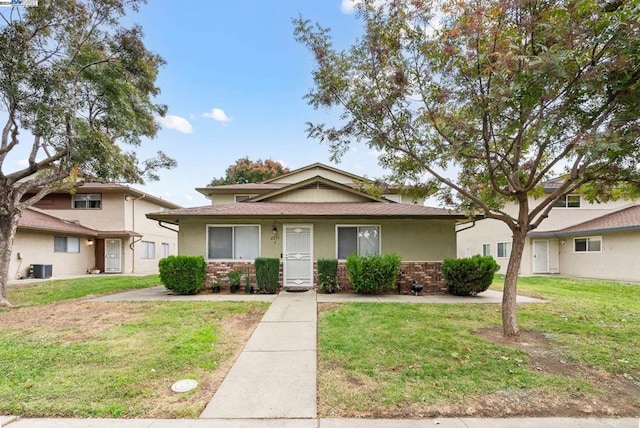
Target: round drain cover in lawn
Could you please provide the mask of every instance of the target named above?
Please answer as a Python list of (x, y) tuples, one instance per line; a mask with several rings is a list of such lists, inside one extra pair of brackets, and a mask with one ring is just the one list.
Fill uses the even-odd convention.
[(197, 381), (192, 379), (184, 379), (174, 383), (171, 388), (173, 392), (175, 392), (180, 393), (189, 391), (193, 389), (197, 386)]

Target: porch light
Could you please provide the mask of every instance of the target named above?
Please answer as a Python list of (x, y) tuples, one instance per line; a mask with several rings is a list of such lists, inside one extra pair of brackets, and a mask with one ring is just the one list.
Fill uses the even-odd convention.
[(278, 232), (276, 225), (274, 223), (272, 230), (272, 234), (273, 236), (277, 236)]
[(87, 245), (90, 246), (94, 245), (94, 240), (92, 238), (88, 238), (87, 241)]

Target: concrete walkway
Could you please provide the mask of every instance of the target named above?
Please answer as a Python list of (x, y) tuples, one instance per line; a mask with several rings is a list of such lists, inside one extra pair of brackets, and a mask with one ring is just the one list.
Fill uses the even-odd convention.
[(316, 418), (316, 351), (317, 321), (316, 294), (313, 290), (302, 293), (293, 293), (281, 292), (273, 302), (209, 404), (199, 418), (252, 419), (279, 418)]

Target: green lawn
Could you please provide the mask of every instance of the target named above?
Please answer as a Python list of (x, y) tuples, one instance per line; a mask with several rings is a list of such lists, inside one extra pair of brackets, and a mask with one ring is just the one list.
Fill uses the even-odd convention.
[[(321, 313), (319, 319), (319, 368), (320, 413), (325, 416), (361, 416), (392, 415), (403, 412), (415, 415), (429, 412), (442, 407), (482, 400), (485, 395), (496, 393), (512, 395), (514, 391), (531, 395), (583, 397), (587, 394), (605, 394), (586, 378), (548, 373), (533, 366), (525, 350), (490, 343), (477, 334), (478, 329), (500, 325), (500, 305), (342, 304)], [(557, 278), (522, 278), (519, 289), (524, 293), (547, 299), (547, 303), (521, 305), (518, 311), (521, 328), (542, 332), (551, 341), (547, 352), (559, 354), (559, 359), (596, 368), (617, 375), (640, 380), (640, 285), (582, 281)], [(640, 410), (640, 396), (635, 403)]]
[[(69, 299), (159, 284), (157, 276), (141, 277), (107, 277), (90, 276), (80, 279), (47, 282), (11, 288), (9, 298), (23, 307), (0, 310), (0, 414), (11, 414), (26, 417), (68, 416), (81, 417), (197, 417), (211, 398), (213, 389), (231, 363), (230, 359), (245, 343), (241, 332), (251, 332), (268, 307), (265, 303), (205, 302), (95, 302)], [(177, 395), (169, 390), (173, 383), (186, 377), (199, 381), (198, 389)]]
[(159, 275), (137, 276), (103, 275), (94, 275), (72, 279), (45, 281), (8, 287), (8, 298), (14, 305), (27, 306), (43, 304), (101, 294), (108, 294), (127, 290), (160, 285)]

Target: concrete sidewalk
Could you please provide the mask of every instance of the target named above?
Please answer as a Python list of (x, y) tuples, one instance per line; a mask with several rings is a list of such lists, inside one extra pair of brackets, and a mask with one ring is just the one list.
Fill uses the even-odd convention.
[[(498, 419), (487, 418), (483, 419), (465, 418), (444, 418), (415, 420), (399, 419), (201, 419), (197, 420), (136, 419), (28, 419), (16, 420), (7, 425), (12, 428), (254, 428), (410, 428), (551, 428), (639, 428), (639, 420), (634, 418), (607, 419), (583, 418), (520, 418)], [(5, 427), (7, 422), (0, 417), (0, 426)]]

